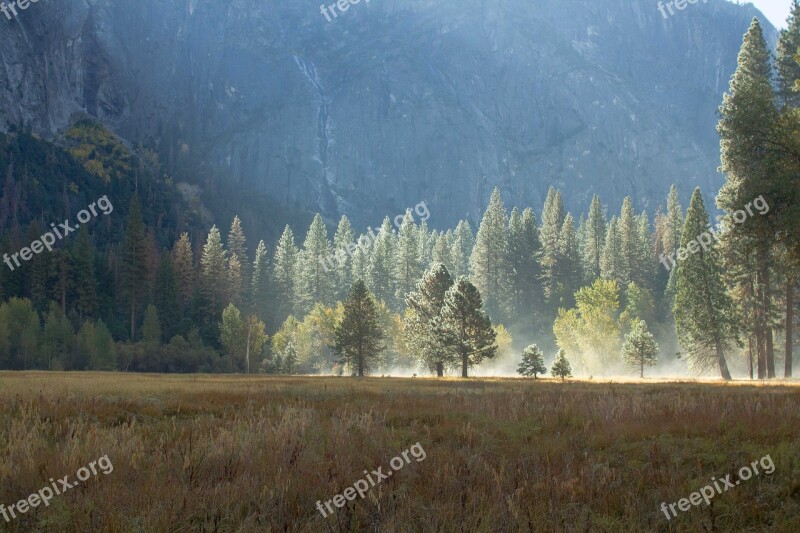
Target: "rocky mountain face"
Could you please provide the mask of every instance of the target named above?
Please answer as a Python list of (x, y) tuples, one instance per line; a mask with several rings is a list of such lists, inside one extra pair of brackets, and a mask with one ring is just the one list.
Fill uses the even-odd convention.
[(317, 2), (306, 0), (44, 0), (30, 6), (11, 21), (0, 15), (0, 81), (7, 88), (0, 99), (0, 129), (23, 123), (45, 135), (54, 135), (81, 112), (97, 117), (130, 142), (154, 146), (173, 174), (203, 164), (232, 186), (262, 190), (284, 203), (322, 212), (331, 219), (342, 213), (372, 225), (424, 200), (431, 212), (430, 225), (442, 227), (466, 216), (477, 222), (493, 187), (500, 185), (508, 204), (540, 207), (550, 184), (562, 189), (568, 209), (584, 209), (595, 192), (616, 211), (624, 195), (633, 195), (638, 209), (654, 209), (675, 181), (687, 198), (695, 184), (714, 196), (723, 178), (715, 171), (719, 163), (716, 112), (734, 67), (741, 40), (753, 16), (761, 18), (770, 41), (776, 41), (775, 29), (750, 5), (741, 6), (718, 0), (697, 3), (664, 19), (653, 0), (363, 0), (328, 21)]

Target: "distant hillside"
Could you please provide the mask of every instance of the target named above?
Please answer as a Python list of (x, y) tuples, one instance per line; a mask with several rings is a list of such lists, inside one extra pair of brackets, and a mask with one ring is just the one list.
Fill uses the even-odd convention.
[[(431, 225), (443, 227), (466, 215), (475, 223), (496, 184), (513, 204), (541, 206), (549, 184), (561, 188), (569, 209), (585, 209), (593, 192), (613, 206), (630, 193), (639, 206), (653, 209), (675, 181), (685, 196), (697, 184), (711, 197), (721, 184), (715, 114), (734, 66), (742, 36), (757, 10), (720, 0), (698, 3), (664, 20), (653, 0), (436, 0), (382, 0), (356, 5), (330, 22), (309, 2), (185, 0), (70, 0), (35, 4), (10, 23), (0, 24), (3, 95), (0, 99), (0, 129), (23, 123), (47, 135), (67, 126), (75, 112), (96, 116), (129, 142), (154, 149), (175, 179), (199, 183), (208, 191), (261, 191), (287, 210), (322, 211), (329, 220), (345, 212), (359, 224), (372, 224), (424, 199), (432, 212)], [(255, 217), (276, 218), (274, 212), (262, 209)], [(774, 29), (764, 20), (770, 42), (775, 40)]]

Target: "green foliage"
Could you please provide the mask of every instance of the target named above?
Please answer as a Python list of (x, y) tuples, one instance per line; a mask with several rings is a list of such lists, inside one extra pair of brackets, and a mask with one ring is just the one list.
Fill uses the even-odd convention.
[(570, 364), (566, 357), (566, 353), (564, 349), (560, 349), (554, 362), (551, 369), (551, 375), (555, 377), (560, 377), (564, 381), (568, 377), (572, 377), (572, 372)]
[(348, 366), (355, 375), (362, 376), (369, 373), (385, 348), (383, 341), (385, 337), (384, 333), (379, 326), (377, 307), (364, 282), (358, 279), (353, 286), (344, 305), (343, 316), (335, 331), (335, 352), (340, 357), (340, 361)]
[(644, 366), (652, 367), (656, 364), (659, 348), (652, 335), (649, 331), (645, 320), (639, 320), (634, 325), (630, 333), (625, 336), (625, 341), (622, 348), (623, 357), (629, 365), (640, 370), (640, 377), (644, 378)]
[(484, 358), (493, 358), (497, 351), (496, 334), (489, 317), (483, 308), (483, 303), (480, 292), (466, 277), (462, 276), (446, 292), (440, 317), (435, 320), (435, 329), (443, 344), (454, 351), (458, 355), (463, 377), (468, 377), (468, 368), (480, 364)]
[(436, 329), (437, 324), (441, 317), (447, 292), (453, 285), (453, 280), (446, 268), (441, 264), (436, 264), (427, 271), (417, 286), (406, 298), (407, 311), (405, 315), (404, 328), (406, 332), (406, 338), (413, 351), (418, 355), (420, 362), (432, 372), (436, 371), (438, 365), (445, 367), (451, 367), (457, 364), (456, 354), (450, 349)]
[(543, 357), (543, 353), (536, 344), (531, 344), (524, 349), (522, 356), (522, 360), (517, 370), (520, 375), (527, 377), (533, 376), (535, 380), (538, 374), (543, 374), (547, 372), (547, 369), (544, 363)]
[(558, 346), (568, 351), (576, 357), (579, 370), (591, 374), (601, 374), (615, 371), (619, 361), (618, 355), (620, 350), (621, 334), (617, 316), (619, 309), (619, 288), (616, 281), (598, 279), (592, 286), (582, 288), (575, 294), (576, 308), (568, 310), (561, 309), (554, 323), (553, 329)]

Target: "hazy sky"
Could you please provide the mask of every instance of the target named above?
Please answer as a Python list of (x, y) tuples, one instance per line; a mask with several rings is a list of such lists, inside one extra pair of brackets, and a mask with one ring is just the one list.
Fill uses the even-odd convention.
[(787, 17), (788, 17), (791, 1), (789, 0), (751, 0), (754, 5), (778, 28), (785, 27)]

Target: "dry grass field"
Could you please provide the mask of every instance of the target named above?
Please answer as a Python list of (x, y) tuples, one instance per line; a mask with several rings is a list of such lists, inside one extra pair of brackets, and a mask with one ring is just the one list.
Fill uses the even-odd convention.
[[(693, 383), (589, 383), (501, 379), (449, 380), (382, 378), (278, 378), (231, 376), (175, 376), (110, 373), (0, 373), (1, 423), (0, 503), (9, 506), (68, 474), (73, 482), (77, 469), (107, 454), (114, 472), (93, 476), (72, 489), (0, 526), (5, 531), (229, 532), (270, 531), (461, 531), (466, 532), (587, 531), (800, 531), (800, 386)], [(776, 465), (772, 475), (759, 475), (668, 521), (660, 509), (661, 502), (674, 502), (768, 454)], [(316, 501), (327, 500), (380, 466), (389, 470), (389, 460), (419, 441), (427, 458), (412, 462), (326, 519), (316, 510)]]

